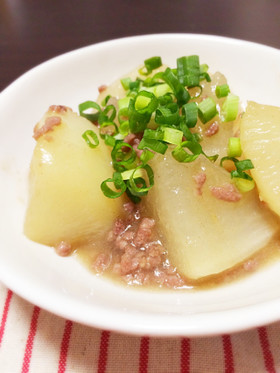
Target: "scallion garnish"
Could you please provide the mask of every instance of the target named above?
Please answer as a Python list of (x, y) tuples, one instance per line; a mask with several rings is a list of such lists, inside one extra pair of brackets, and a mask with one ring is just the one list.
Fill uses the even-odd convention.
[(126, 77), (128, 78), (124, 78), (120, 80), (120, 81), (122, 85), (125, 90), (129, 90), (130, 86), (129, 86), (132, 81), (130, 77)]
[[(152, 168), (147, 164), (142, 164), (135, 168), (127, 183), (127, 185), (131, 193), (135, 196), (141, 197), (147, 194), (149, 190), (153, 187), (154, 183), (154, 174)], [(135, 174), (140, 171), (145, 171), (145, 172), (149, 182), (149, 183), (148, 187), (144, 178), (135, 178)]]
[(198, 115), (200, 119), (204, 124), (211, 120), (212, 119), (218, 114), (215, 101), (210, 97), (208, 97), (198, 104)]
[[(202, 149), (199, 143), (194, 142), (190, 141), (185, 141), (178, 145), (172, 152), (172, 156), (179, 162), (187, 163), (192, 162), (202, 153)], [(190, 153), (183, 149), (189, 149), (191, 153)]]
[(223, 122), (227, 122), (235, 120), (237, 116), (239, 108), (239, 97), (235, 95), (231, 94), (229, 94), (226, 98), (224, 103), (223, 104), (221, 112), (221, 117)]
[(196, 125), (198, 117), (198, 107), (196, 103), (195, 102), (191, 102), (182, 106), (182, 111), (184, 118), (184, 120), (188, 128), (192, 128)]
[[(98, 120), (100, 112), (102, 111), (100, 106), (95, 102), (91, 101), (87, 101), (82, 103), (79, 105), (79, 112), (80, 116), (84, 117), (89, 120), (93, 122)], [(94, 113), (92, 112), (88, 113), (89, 109), (91, 111), (95, 111)]]
[(161, 57), (157, 56), (156, 56), (145, 60), (144, 62), (145, 68), (140, 69), (139, 73), (140, 72), (143, 75), (148, 75), (155, 69), (159, 68), (162, 64), (162, 62)]
[(177, 145), (181, 144), (183, 136), (183, 132), (177, 129), (169, 127), (164, 127), (162, 128), (163, 134), (163, 141), (164, 141), (171, 144)]
[(228, 147), (227, 152), (229, 157), (240, 157), (242, 153), (241, 145), (240, 140), (240, 138), (236, 137), (230, 137), (228, 143)]
[(86, 130), (82, 135), (83, 139), (85, 140), (89, 147), (94, 148), (95, 148), (99, 145), (99, 141), (98, 137), (95, 132), (91, 130)]
[(216, 86), (215, 92), (218, 99), (219, 98), (226, 97), (230, 92), (230, 90), (228, 84), (222, 84), (224, 85), (220, 85)]
[[(123, 180), (120, 172), (114, 172), (113, 177), (107, 179), (101, 183), (101, 189), (105, 196), (112, 199), (120, 197), (126, 190), (127, 187), (125, 182)], [(109, 183), (113, 183), (114, 186), (116, 190), (111, 189), (108, 185)]]
[(233, 162), (236, 168), (235, 170), (231, 171), (231, 178), (239, 178), (249, 180), (253, 180), (251, 176), (248, 173), (244, 172), (254, 168), (254, 166), (251, 160), (250, 159), (240, 160), (234, 157), (226, 156), (227, 157), (223, 157), (220, 162), (220, 165), (223, 166), (224, 161), (229, 160)]
[(176, 103), (172, 102), (172, 103), (160, 106), (156, 111), (155, 116), (155, 122), (158, 124), (168, 125), (172, 126), (176, 126), (179, 124), (180, 118), (180, 114), (178, 105)]
[[(136, 133), (143, 132), (147, 126), (150, 120), (152, 114), (158, 106), (158, 101), (154, 94), (150, 92), (144, 91), (139, 91), (135, 99), (131, 99), (129, 103), (128, 112), (130, 129), (132, 133)], [(136, 103), (141, 99), (141, 105), (139, 104), (136, 108)], [(143, 104), (145, 100), (146, 105)]]
[(196, 54), (192, 56), (185, 56), (177, 59), (177, 75), (180, 82), (183, 86), (187, 86), (189, 88), (198, 86), (200, 81), (200, 69), (199, 58)]
[[(119, 100), (117, 105), (110, 105), (110, 94), (102, 102), (102, 108), (96, 103), (92, 101), (87, 101), (79, 105), (80, 115), (90, 120), (99, 126), (99, 132), (106, 144), (112, 148), (111, 155), (114, 171), (113, 176), (102, 183), (101, 188), (104, 194), (110, 198), (116, 198), (125, 193), (135, 203), (139, 202), (148, 192), (154, 184), (154, 175), (149, 163), (156, 153), (165, 154), (169, 146), (173, 145), (171, 154), (179, 162), (185, 163), (194, 162), (201, 154), (213, 163), (218, 158), (218, 154), (208, 156), (203, 150), (203, 133), (195, 129), (199, 118), (203, 124), (211, 121), (218, 113), (216, 105), (217, 99), (211, 95), (199, 103), (195, 102), (202, 92), (201, 80), (212, 81), (208, 72), (208, 65), (200, 64), (198, 55), (178, 57), (176, 69), (167, 68), (152, 75), (152, 71), (160, 67), (162, 62), (160, 57), (154, 57), (144, 60), (144, 66), (139, 72), (147, 77), (133, 80), (129, 77), (121, 79), (121, 83), (127, 95)], [(231, 172), (231, 176), (240, 191), (249, 191), (254, 187), (254, 183), (247, 171), (253, 168), (252, 162), (248, 160), (238, 160), (242, 152), (239, 138), (231, 137), (228, 144), (228, 156), (221, 159), (221, 166), (225, 160), (231, 160), (236, 168)], [(225, 97), (220, 116), (224, 122), (235, 120), (238, 113), (239, 101), (238, 97), (230, 94), (228, 84), (223, 84), (216, 87), (216, 98)], [(88, 130), (82, 136), (91, 148), (95, 148), (99, 142), (98, 137), (94, 131)]]
[(174, 74), (170, 68), (167, 68), (163, 74), (162, 75), (162, 79), (169, 85), (173, 92), (177, 100), (177, 103), (180, 107), (186, 103), (190, 100), (190, 95), (186, 88), (182, 85), (178, 79)]
[(129, 144), (125, 142), (121, 141), (117, 141), (111, 153), (112, 160), (113, 166), (116, 171), (123, 171), (128, 168), (132, 165), (136, 158), (136, 153), (133, 147)]

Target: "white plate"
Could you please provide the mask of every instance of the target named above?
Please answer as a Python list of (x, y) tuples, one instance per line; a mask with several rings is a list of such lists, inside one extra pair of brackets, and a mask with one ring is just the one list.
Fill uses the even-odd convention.
[(26, 73), (0, 94), (0, 123), (1, 127), (0, 146), (0, 238), (0, 278), (10, 289), (31, 302), (56, 314), (87, 325), (133, 334), (145, 334), (161, 336), (202, 336), (237, 331), (275, 321), (280, 319), (280, 263), (276, 263), (242, 280), (220, 288), (196, 292), (151, 292), (128, 289), (92, 275), (75, 259), (58, 257), (52, 249), (34, 243), (25, 238), (22, 231), (27, 195), (27, 173), (34, 145), (32, 137), (32, 128), (50, 104), (61, 104), (69, 106), (76, 110), (79, 103), (97, 97), (97, 87), (110, 82), (137, 66), (146, 58), (156, 55), (161, 55), (165, 63), (175, 66), (176, 58), (183, 55), (198, 54), (202, 63), (208, 63), (212, 72), (220, 71), (227, 75), (232, 91), (238, 94), (245, 103), (247, 99), (274, 105), (280, 105), (280, 51), (269, 47), (248, 42), (213, 36), (182, 34), (163, 34), (119, 39), (87, 47), (50, 60)]

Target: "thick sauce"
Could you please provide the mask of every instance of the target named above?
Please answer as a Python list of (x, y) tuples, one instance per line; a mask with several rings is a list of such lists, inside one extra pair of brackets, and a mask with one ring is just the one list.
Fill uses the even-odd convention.
[(181, 276), (176, 269), (170, 262), (168, 258), (168, 252), (164, 245), (164, 239), (158, 230), (156, 222), (147, 215), (147, 211), (142, 204), (134, 205), (130, 201), (124, 205), (122, 216), (116, 220), (111, 230), (93, 242), (75, 249), (75, 253), (85, 266), (96, 275), (101, 275), (126, 285), (143, 286), (147, 288), (180, 289), (205, 289), (227, 284), (233, 281), (239, 280), (265, 266), (275, 260), (280, 260), (280, 236), (274, 237), (267, 246), (254, 255), (243, 262), (219, 274), (205, 277), (198, 280), (194, 280)]

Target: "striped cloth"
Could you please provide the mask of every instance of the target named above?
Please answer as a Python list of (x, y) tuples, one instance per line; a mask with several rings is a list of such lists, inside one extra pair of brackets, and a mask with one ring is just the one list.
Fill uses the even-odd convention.
[(98, 373), (217, 373), (221, 372), (230, 373), (269, 373), (280, 372), (280, 323), (236, 334), (213, 337), (192, 339), (186, 338), (161, 338), (128, 336), (88, 327), (65, 320), (47, 312), (25, 301), (0, 284), (0, 373), (7, 373)]

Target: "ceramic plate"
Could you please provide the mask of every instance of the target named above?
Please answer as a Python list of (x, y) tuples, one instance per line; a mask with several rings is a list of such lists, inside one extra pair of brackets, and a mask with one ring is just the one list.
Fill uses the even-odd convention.
[(100, 85), (109, 83), (138, 66), (144, 59), (159, 54), (165, 63), (175, 66), (177, 56), (199, 54), (201, 63), (209, 64), (211, 72), (220, 71), (226, 75), (232, 91), (240, 96), (242, 101), (251, 100), (266, 104), (280, 105), (280, 51), (269, 47), (249, 42), (214, 36), (183, 34), (162, 34), (131, 37), (97, 44), (68, 53), (46, 62), (26, 73), (0, 94), (0, 210), (0, 278), (6, 286), (27, 300), (53, 313), (90, 326), (133, 334), (147, 334), (157, 336), (203, 336), (238, 331), (280, 320), (280, 263), (276, 262), (243, 279), (222, 287), (201, 291), (166, 291), (154, 292), (123, 287), (108, 280), (92, 275), (74, 258), (60, 258), (51, 248), (29, 241), (23, 234), (23, 223), (27, 200), (27, 175), (34, 145), (32, 134), (34, 125), (51, 104), (64, 104), (76, 110), (80, 102), (96, 99)]

